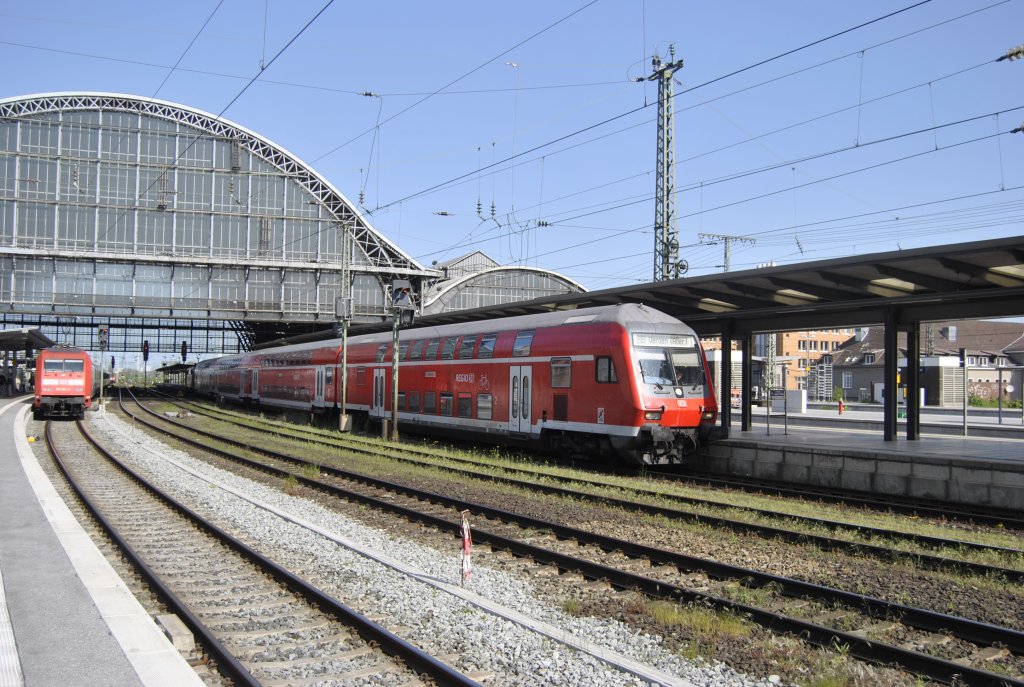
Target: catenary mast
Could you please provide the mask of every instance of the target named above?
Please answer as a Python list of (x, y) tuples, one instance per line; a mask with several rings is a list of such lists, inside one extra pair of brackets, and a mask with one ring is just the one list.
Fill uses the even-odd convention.
[(679, 259), (679, 245), (675, 209), (674, 163), (673, 74), (684, 65), (682, 60), (675, 60), (675, 48), (672, 44), (669, 49), (669, 62), (663, 63), (657, 55), (652, 58), (653, 73), (646, 80), (658, 82), (658, 113), (655, 209), (655, 237), (653, 281), (674, 279), (686, 272), (686, 262)]

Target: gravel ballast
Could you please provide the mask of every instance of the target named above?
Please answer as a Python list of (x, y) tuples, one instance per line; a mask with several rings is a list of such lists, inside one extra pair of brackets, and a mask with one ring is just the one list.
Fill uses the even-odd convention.
[[(660, 637), (638, 633), (616, 620), (575, 617), (539, 598), (528, 579), (475, 565), (467, 599), (445, 589), (456, 590), (461, 583), (461, 561), (456, 541), (449, 556), (353, 521), (312, 502), (205, 464), (136, 430), (112, 414), (102, 414), (90, 422), (90, 428), (106, 446), (117, 445), (122, 459), (141, 468), (157, 485), (218, 521), (227, 522), (245, 539), (353, 607), (393, 628), (401, 628), (400, 635), (435, 656), (458, 655), (452, 665), (466, 673), (493, 673), (488, 685), (644, 685), (652, 682), (623, 671), (596, 656), (484, 610), (473, 595), (581, 640), (584, 647), (590, 644), (675, 677), (664, 684), (763, 687), (780, 684), (777, 676), (756, 678), (739, 674), (723, 664), (688, 661), (666, 650)], [(230, 494), (230, 489), (371, 552), (369, 557)], [(418, 571), (418, 578), (405, 573), (401, 569)], [(392, 563), (384, 565), (373, 556)]]

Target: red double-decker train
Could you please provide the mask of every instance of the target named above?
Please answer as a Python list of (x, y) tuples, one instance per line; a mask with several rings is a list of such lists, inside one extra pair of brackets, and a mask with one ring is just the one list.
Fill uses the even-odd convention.
[[(566, 455), (585, 455), (635, 465), (680, 462), (707, 440), (717, 420), (718, 407), (705, 354), (692, 328), (656, 310), (634, 303), (400, 331), (399, 349), (400, 371), (397, 399), (397, 419), (402, 430), (490, 442), (539, 446)], [(327, 414), (340, 412), (341, 340), (335, 339), (202, 361), (194, 369), (194, 390), (220, 399)], [(351, 337), (347, 362), (347, 411), (379, 423), (392, 415), (392, 334), (384, 333)]]
[(67, 347), (53, 347), (42, 350), (36, 358), (33, 412), (35, 419), (58, 417), (84, 418), (85, 411), (92, 406), (92, 400), (99, 392), (99, 375), (94, 370), (90, 356), (86, 351)]

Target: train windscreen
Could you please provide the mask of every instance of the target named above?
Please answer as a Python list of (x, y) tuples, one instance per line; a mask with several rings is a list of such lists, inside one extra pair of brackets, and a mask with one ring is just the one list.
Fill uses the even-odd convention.
[(656, 392), (673, 393), (678, 396), (687, 397), (700, 397), (704, 395), (706, 382), (703, 363), (696, 337), (692, 335), (641, 333), (633, 333), (633, 348), (643, 382), (654, 386)]
[(44, 371), (52, 373), (55, 372), (76, 372), (80, 373), (84, 371), (84, 361), (80, 359), (64, 359), (48, 358), (44, 360)]

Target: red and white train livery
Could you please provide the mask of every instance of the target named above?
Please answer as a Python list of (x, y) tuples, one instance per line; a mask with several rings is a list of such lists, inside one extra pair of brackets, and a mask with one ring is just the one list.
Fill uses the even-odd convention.
[(82, 419), (86, 410), (92, 406), (92, 400), (99, 392), (99, 372), (94, 370), (90, 356), (86, 351), (67, 347), (51, 347), (41, 351), (35, 360), (35, 377), (33, 411), (35, 419), (55, 417), (70, 417)]
[[(717, 402), (704, 352), (692, 328), (656, 310), (634, 303), (400, 331), (397, 417), (402, 430), (479, 439), (495, 443), (533, 443), (561, 453), (594, 455), (635, 465), (680, 461), (707, 439), (717, 420)], [(341, 341), (336, 339), (202, 361), (194, 368), (195, 391), (228, 400), (324, 413), (340, 411)], [(351, 337), (349, 341), (346, 407), (349, 413), (361, 413), (374, 422), (390, 416), (393, 393), (391, 379), (392, 337), (391, 332)]]

